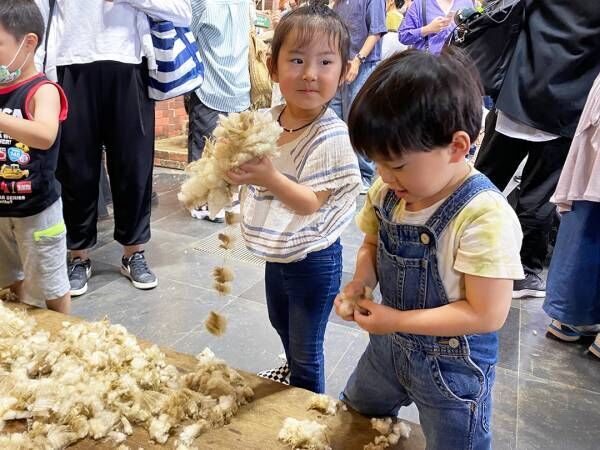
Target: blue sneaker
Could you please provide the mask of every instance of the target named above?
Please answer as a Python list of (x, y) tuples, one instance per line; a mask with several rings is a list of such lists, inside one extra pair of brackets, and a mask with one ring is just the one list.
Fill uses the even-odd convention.
[(587, 337), (596, 335), (597, 331), (597, 326), (581, 327), (565, 324), (553, 319), (547, 328), (547, 332), (560, 340), (567, 342), (574, 342), (578, 340), (582, 337)]

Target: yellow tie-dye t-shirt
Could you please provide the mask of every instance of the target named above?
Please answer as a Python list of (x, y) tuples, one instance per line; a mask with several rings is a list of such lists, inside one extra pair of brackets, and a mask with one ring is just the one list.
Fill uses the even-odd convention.
[[(517, 216), (500, 192), (493, 191), (483, 191), (474, 197), (456, 216), (448, 225), (439, 238), (437, 249), (438, 268), (450, 302), (465, 298), (464, 273), (489, 278), (512, 279), (523, 279), (524, 275), (520, 259), (520, 251), (522, 240), (522, 232)], [(379, 177), (368, 192), (364, 206), (357, 216), (356, 223), (365, 234), (377, 234), (379, 226), (373, 205), (382, 206), (389, 188)], [(445, 200), (445, 198), (433, 205), (420, 211), (409, 211), (404, 209), (404, 205), (399, 203), (394, 211), (392, 221), (409, 225), (424, 225)], [(471, 175), (479, 173), (473, 169)]]

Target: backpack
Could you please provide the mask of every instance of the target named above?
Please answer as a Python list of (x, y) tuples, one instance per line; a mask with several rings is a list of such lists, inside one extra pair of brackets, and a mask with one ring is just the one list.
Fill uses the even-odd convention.
[(495, 0), (487, 2), (486, 6), (475, 9), (468, 8), (458, 11), (454, 18), (457, 26), (448, 38), (446, 45), (462, 49), (470, 56), (479, 72), (486, 95), (490, 96), (495, 101), (498, 96), (513, 55), (525, 16), (524, 0)]

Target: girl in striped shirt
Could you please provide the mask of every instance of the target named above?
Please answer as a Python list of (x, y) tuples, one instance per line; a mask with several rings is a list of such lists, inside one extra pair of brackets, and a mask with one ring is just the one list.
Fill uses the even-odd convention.
[(296, 9), (285, 16), (275, 30), (269, 67), (273, 81), (278, 82), (286, 104), (272, 108), (271, 113), (284, 129), (279, 141), (280, 156), (272, 160), (265, 158), (252, 161), (227, 174), (233, 183), (249, 185), (242, 198), (242, 230), (248, 249), (266, 260), (265, 281), (269, 319), (281, 338), (287, 361), (281, 368), (266, 372), (293, 385), (322, 393), (325, 385), (323, 348), (325, 329), (334, 299), (339, 289), (342, 270), (342, 249), (339, 236), (353, 218), (361, 181), (357, 160), (350, 143), (346, 125), (328, 107), (348, 68), (349, 40), (348, 30), (336, 14), (325, 6), (311, 5)]

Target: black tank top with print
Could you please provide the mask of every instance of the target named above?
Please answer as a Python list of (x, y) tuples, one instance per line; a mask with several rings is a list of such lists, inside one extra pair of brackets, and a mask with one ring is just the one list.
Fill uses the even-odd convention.
[[(0, 128), (0, 217), (27, 217), (40, 213), (56, 201), (60, 195), (60, 186), (55, 176), (57, 164), (60, 139), (60, 127), (54, 144), (47, 150), (32, 148), (5, 133)], [(0, 111), (11, 116), (26, 119), (30, 119), (29, 105), (34, 94), (44, 84), (54, 84), (59, 91), (61, 103), (60, 121), (65, 120), (67, 113), (67, 101), (61, 88), (48, 80), (43, 74), (39, 74), (9, 87), (0, 87)]]

